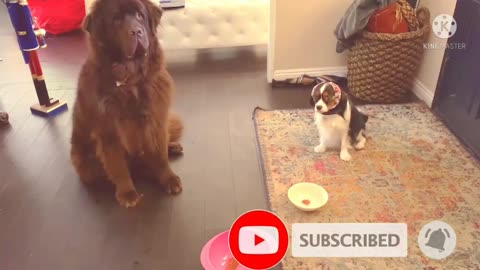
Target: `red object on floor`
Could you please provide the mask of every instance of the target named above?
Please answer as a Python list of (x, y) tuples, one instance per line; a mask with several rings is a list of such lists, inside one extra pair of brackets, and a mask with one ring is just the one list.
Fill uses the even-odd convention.
[(308, 206), (309, 204), (310, 206), (310, 200), (302, 200), (302, 202), (303, 204)]
[(85, 0), (70, 0), (66, 1), (50, 0), (29, 0), (29, 6), (33, 17), (36, 17), (38, 23), (41, 28), (45, 29), (47, 33), (55, 35), (61, 34), (73, 31), (81, 28), (82, 22), (85, 16)]
[(393, 2), (392, 4), (383, 9), (377, 11), (370, 17), (367, 28), (369, 32), (378, 33), (388, 33), (395, 34), (407, 32), (409, 31), (409, 26), (407, 21), (403, 17), (397, 18), (397, 2)]

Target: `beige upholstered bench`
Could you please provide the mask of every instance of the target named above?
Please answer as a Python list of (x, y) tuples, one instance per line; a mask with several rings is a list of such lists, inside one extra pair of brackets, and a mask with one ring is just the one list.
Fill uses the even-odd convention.
[[(269, 0), (186, 0), (186, 4), (185, 8), (165, 10), (160, 29), (162, 45), (167, 49), (192, 49), (241, 46), (267, 44), (269, 37), (268, 31), (269, 21)], [(87, 14), (91, 3), (95, 0), (86, 0), (86, 4)]]

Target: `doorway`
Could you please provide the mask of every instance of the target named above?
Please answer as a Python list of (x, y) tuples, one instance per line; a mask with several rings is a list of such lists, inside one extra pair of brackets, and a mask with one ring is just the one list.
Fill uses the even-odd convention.
[(436, 97), (433, 104), (433, 108), (436, 113), (446, 124), (479, 159), (480, 157), (480, 0), (458, 0), (454, 16), (458, 24), (457, 31), (449, 40), (449, 44), (456, 43), (465, 44), (465, 49), (447, 49), (445, 56)]

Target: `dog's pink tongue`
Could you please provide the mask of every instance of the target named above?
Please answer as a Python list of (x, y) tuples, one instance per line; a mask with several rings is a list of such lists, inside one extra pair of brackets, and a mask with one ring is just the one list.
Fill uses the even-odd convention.
[(124, 49), (124, 55), (127, 59), (128, 60), (134, 58), (138, 47), (139, 45), (139, 43), (136, 36), (130, 36), (125, 48)]
[(137, 57), (141, 57), (146, 55), (146, 49), (140, 41), (137, 45), (137, 47), (134, 53), (134, 56)]

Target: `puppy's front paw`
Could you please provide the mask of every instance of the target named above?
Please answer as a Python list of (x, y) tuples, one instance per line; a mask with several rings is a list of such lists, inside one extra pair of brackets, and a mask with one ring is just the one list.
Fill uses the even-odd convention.
[(366, 140), (367, 139), (363, 136), (361, 136), (357, 143), (355, 145), (355, 149), (357, 150), (361, 150), (365, 148)]
[(314, 148), (314, 151), (317, 153), (324, 153), (326, 151), (326, 147), (323, 145), (321, 144), (317, 146)]
[(164, 191), (169, 194), (179, 194), (183, 189), (182, 184), (180, 179), (177, 175), (173, 174), (172, 175), (165, 177), (167, 178), (161, 179), (161, 184)]
[(117, 191), (116, 194), (116, 198), (120, 205), (127, 208), (133, 207), (137, 206), (140, 202), (143, 196), (144, 195), (138, 193), (134, 190), (130, 190), (128, 191)]
[(340, 158), (344, 161), (350, 161), (351, 159), (351, 155), (347, 152), (349, 151), (341, 151), (340, 156)]
[(356, 146), (354, 146), (356, 150), (361, 150), (365, 148), (365, 141), (363, 140), (364, 141), (359, 141), (359, 142), (354, 145)]

